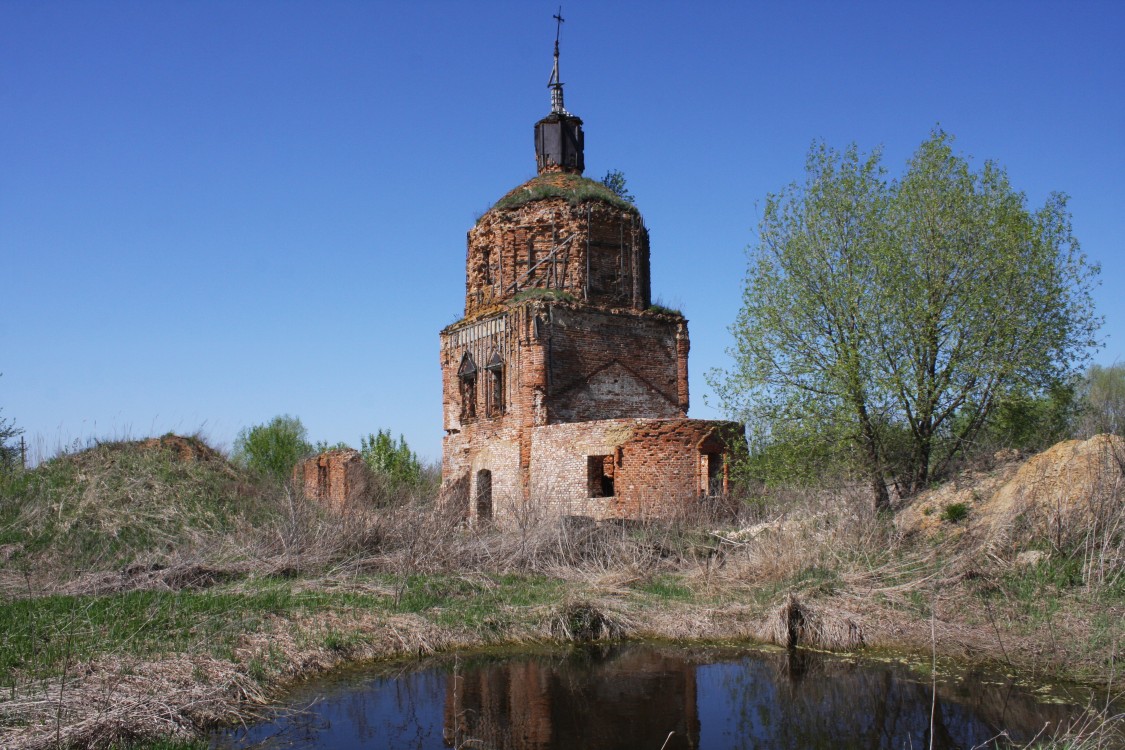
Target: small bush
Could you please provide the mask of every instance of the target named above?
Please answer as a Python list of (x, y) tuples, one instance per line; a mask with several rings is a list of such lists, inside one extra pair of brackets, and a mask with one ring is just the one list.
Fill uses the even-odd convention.
[(241, 430), (235, 441), (233, 451), (233, 460), (240, 465), (281, 482), (287, 480), (298, 461), (314, 452), (313, 446), (308, 442), (306, 429), (298, 418), (287, 415), (276, 416), (270, 423)]
[(0, 475), (20, 465), (21, 453), (19, 445), (15, 441), (23, 432), (22, 428), (18, 428), (12, 420), (0, 416)]
[(958, 502), (950, 504), (943, 509), (941, 516), (942, 520), (952, 523), (957, 523), (966, 518), (969, 512), (969, 506), (965, 503)]

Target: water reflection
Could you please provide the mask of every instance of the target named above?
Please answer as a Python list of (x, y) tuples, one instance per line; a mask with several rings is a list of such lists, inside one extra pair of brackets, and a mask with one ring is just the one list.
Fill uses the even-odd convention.
[(978, 746), (1006, 730), (1014, 741), (1027, 741), (1045, 726), (1065, 723), (1074, 711), (1066, 706), (1040, 703), (1034, 696), (976, 674), (939, 684), (936, 703), (929, 684), (899, 664), (880, 664), (798, 651), (774, 653), (624, 646), (496, 660), (459, 661), (399, 675), (344, 679), (311, 685), (294, 697), (293, 705), (312, 703), (306, 710), (291, 712), (265, 723), (215, 737), (214, 747), (423, 748), (616, 749), (853, 748), (867, 750), (929, 747), (932, 709), (933, 747), (945, 750)]
[(539, 750), (554, 748), (661, 748), (667, 739), (667, 750), (699, 747), (700, 724), (697, 712), (696, 666), (687, 660), (656, 650), (632, 648), (603, 653), (587, 652), (558, 661), (528, 660), (491, 665), (451, 677), (446, 690), (445, 715), (446, 739), (453, 748), (475, 739), (485, 739), (490, 746)]

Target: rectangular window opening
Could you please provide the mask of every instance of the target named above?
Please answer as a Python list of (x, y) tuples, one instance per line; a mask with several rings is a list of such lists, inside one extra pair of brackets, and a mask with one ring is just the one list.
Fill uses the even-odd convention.
[(615, 468), (614, 455), (602, 455), (588, 456), (587, 466), (588, 472), (588, 496), (593, 497), (612, 497), (616, 494), (614, 488)]

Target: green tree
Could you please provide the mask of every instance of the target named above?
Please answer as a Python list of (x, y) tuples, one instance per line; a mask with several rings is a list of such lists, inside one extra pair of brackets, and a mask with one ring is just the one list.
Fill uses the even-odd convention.
[(16, 441), (23, 433), (23, 429), (17, 427), (13, 420), (4, 418), (0, 413), (0, 471), (8, 471), (15, 467), (21, 460), (20, 448)]
[(313, 446), (308, 442), (306, 429), (298, 418), (287, 415), (276, 416), (270, 423), (242, 429), (234, 442), (233, 457), (236, 463), (270, 477), (282, 483), (289, 478), (295, 465), (303, 458), (313, 453)]
[(985, 449), (1014, 448), (1024, 451), (1040, 451), (1073, 435), (1082, 406), (1078, 395), (1075, 380), (1055, 382), (1041, 394), (1033, 395), (1012, 391), (999, 400), (993, 416), (985, 430), (985, 440), (981, 441)]
[(1089, 292), (1098, 267), (1088, 264), (1072, 234), (1065, 196), (1054, 194), (1036, 212), (1027, 209), (1025, 196), (1012, 188), (1003, 169), (988, 161), (977, 173), (951, 149), (951, 137), (938, 130), (919, 146), (900, 181), (887, 181), (879, 150), (863, 158), (854, 145), (841, 153), (822, 144), (814, 145), (807, 159), (805, 181), (766, 198), (757, 245), (751, 249), (741, 311), (732, 328), (734, 366), (710, 379), (727, 408), (742, 414), (761, 443), (782, 427), (808, 434), (824, 431), (846, 435), (852, 465), (867, 477), (877, 507), (888, 503), (887, 479), (893, 479), (907, 494), (923, 487), (968, 448), (1009, 394), (1044, 395), (1074, 372), (1095, 340), (1098, 321)]
[(0, 416), (0, 471), (10, 470), (19, 464), (21, 457), (20, 447), (15, 440), (23, 433), (22, 428), (16, 427), (13, 421)]
[(625, 176), (623, 172), (619, 170), (609, 170), (600, 182), (607, 187), (615, 194), (619, 197), (631, 203), (635, 203), (635, 196), (628, 190)]
[(419, 484), (422, 478), (422, 466), (417, 456), (408, 446), (401, 434), (396, 444), (391, 435), (390, 430), (379, 430), (377, 434), (371, 434), (361, 438), (360, 454), (367, 465), (374, 472), (387, 478), (396, 484), (415, 485)]
[(1082, 403), (1082, 412), (1079, 422), (1079, 433), (1086, 437), (1101, 433), (1109, 433), (1125, 436), (1125, 364), (1115, 364), (1109, 367), (1095, 365), (1090, 366), (1080, 387)]

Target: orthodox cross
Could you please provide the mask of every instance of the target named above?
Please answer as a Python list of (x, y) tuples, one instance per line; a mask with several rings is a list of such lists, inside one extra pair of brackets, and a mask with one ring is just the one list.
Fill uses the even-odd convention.
[(561, 7), (560, 5), (558, 13), (552, 17), (557, 21), (556, 36), (554, 47), (554, 63), (552, 73), (548, 85), (551, 90), (552, 113), (568, 114), (563, 105), (563, 85), (560, 78), (559, 69), (559, 39), (561, 32), (561, 25), (565, 20), (561, 15)]

